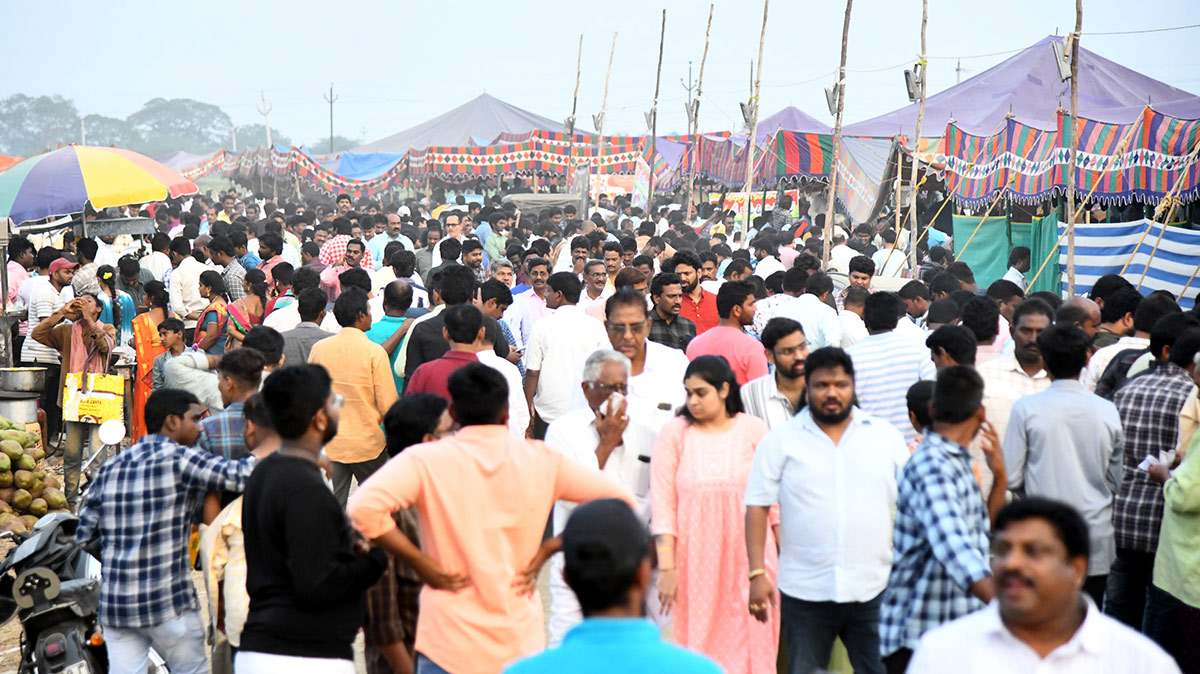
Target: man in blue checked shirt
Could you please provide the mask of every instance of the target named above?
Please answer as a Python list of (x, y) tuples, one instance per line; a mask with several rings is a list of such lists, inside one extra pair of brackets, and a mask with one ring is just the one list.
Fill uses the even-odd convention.
[(148, 435), (104, 465), (86, 494), (75, 539), (101, 558), (103, 570), (98, 618), (105, 634), (111, 672), (145, 672), (149, 646), (154, 645), (166, 660), (173, 674), (207, 673), (209, 669), (204, 629), (192, 580), (188, 544), (193, 516), (207, 491), (242, 491), (256, 462), (254, 456), (232, 462), (194, 447), (200, 433), (199, 420), (206, 410), (192, 393), (174, 388), (154, 391), (144, 407)]
[(925, 632), (982, 608), (993, 597), (994, 589), (989, 563), (989, 515), (972, 470), (967, 447), (982, 430), (984, 451), (993, 470), (999, 470), (997, 482), (1006, 480), (998, 437), (986, 419), (982, 401), (984, 383), (973, 367), (949, 366), (939, 371), (935, 386), (932, 407), (933, 424), (902, 471), (899, 480), (893, 538), (894, 558), (880, 612), (880, 648), (887, 674), (905, 671), (917, 642)]
[[(262, 353), (256, 349), (243, 347), (225, 353), (216, 364), (218, 376), (218, 387), (225, 410), (203, 420), (197, 446), (210, 454), (227, 459), (240, 460), (250, 455), (244, 439), (244, 425), (243, 404), (257, 392), (265, 364), (265, 359)], [(237, 497), (238, 493), (230, 492), (221, 493), (213, 492), (206, 497), (204, 503), (203, 521), (208, 525), (219, 514), (222, 508)]]

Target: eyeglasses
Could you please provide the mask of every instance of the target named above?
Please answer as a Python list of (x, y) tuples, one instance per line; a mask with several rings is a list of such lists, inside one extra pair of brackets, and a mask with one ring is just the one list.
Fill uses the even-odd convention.
[(621, 324), (607, 323), (607, 331), (616, 335), (624, 335), (627, 331), (633, 334), (637, 334), (644, 331), (646, 328), (646, 322), (638, 322), (640, 323), (626, 324)]
[(343, 395), (334, 393), (332, 397), (330, 404), (330, 408), (334, 410), (340, 410), (344, 408), (345, 402), (345, 398)]
[(624, 395), (627, 393), (627, 384), (602, 384), (595, 382), (588, 382), (588, 386), (594, 390), (607, 396), (615, 392)]

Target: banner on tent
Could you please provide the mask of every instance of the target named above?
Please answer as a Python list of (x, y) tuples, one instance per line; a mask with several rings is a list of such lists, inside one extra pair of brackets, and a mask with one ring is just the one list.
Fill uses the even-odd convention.
[[(1075, 290), (1077, 294), (1086, 294), (1098, 278), (1106, 274), (1119, 273), (1132, 254), (1137, 250), (1123, 276), (1136, 285), (1145, 271), (1141, 289), (1144, 294), (1154, 290), (1165, 290), (1178, 297), (1200, 263), (1200, 232), (1171, 226), (1163, 232), (1164, 225), (1144, 219), (1133, 222), (1119, 223), (1075, 224)], [(1198, 291), (1197, 280), (1193, 280), (1178, 304), (1186, 309), (1193, 306)], [(1064, 238), (1059, 251), (1059, 263), (1062, 270), (1062, 291), (1067, 291), (1067, 246)], [(1060, 236), (1067, 226), (1060, 222), (1058, 228)], [(1162, 238), (1155, 252), (1155, 245), (1161, 232)]]
[[(777, 201), (777, 191), (769, 191), (765, 192), (751, 192), (750, 198), (751, 208), (751, 217), (762, 215), (766, 210), (773, 210)], [(741, 224), (743, 220), (745, 197), (745, 193), (740, 192), (726, 194), (723, 207), (726, 211), (735, 211), (734, 219), (736, 224)], [(798, 204), (801, 195), (798, 190), (785, 190), (784, 194), (792, 197), (792, 217), (799, 217)], [(720, 194), (709, 194), (709, 204), (717, 204), (720, 199)]]
[(637, 160), (637, 165), (634, 177), (634, 183), (631, 201), (631, 206), (635, 208), (647, 209), (651, 182), (651, 174), (650, 167), (643, 157), (639, 156)]

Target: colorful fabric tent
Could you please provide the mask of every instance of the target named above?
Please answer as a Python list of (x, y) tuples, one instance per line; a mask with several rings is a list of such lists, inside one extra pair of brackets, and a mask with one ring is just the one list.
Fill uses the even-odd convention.
[[(1070, 84), (1061, 80), (1050, 42), (1062, 42), (1063, 38), (1050, 35), (993, 67), (927, 99), (922, 135), (938, 138), (953, 119), (958, 128), (974, 134), (989, 135), (999, 132), (1008, 114), (1018, 122), (1036, 129), (1050, 130), (1055, 128), (1057, 108), (1070, 109)], [(1200, 119), (1200, 96), (1171, 86), (1118, 64), (1082, 47), (1079, 51), (1079, 117), (1110, 123), (1129, 123), (1149, 103), (1158, 112), (1184, 119)], [(898, 135), (909, 137), (914, 136), (919, 105), (914, 103), (883, 115), (845, 126), (845, 135), (889, 138)]]
[(227, 152), (223, 148), (215, 152), (207, 154), (177, 151), (156, 159), (161, 164), (178, 171), (190, 180), (221, 170), (224, 164)]
[(455, 146), (488, 145), (500, 139), (503, 134), (516, 134), (527, 135), (536, 130), (565, 131), (561, 123), (517, 107), (485, 93), (468, 102), (432, 119), (392, 135), (355, 148), (351, 152), (356, 154), (373, 153), (385, 153), (402, 155), (412, 150), (420, 150), (433, 146)]
[(780, 130), (827, 134), (832, 134), (832, 129), (829, 125), (814, 118), (796, 107), (788, 106), (773, 114), (758, 121), (757, 138), (772, 137)]
[(21, 161), (21, 157), (10, 156), (4, 155), (0, 155), (0, 172), (1, 172), (7, 169), (11, 166)]

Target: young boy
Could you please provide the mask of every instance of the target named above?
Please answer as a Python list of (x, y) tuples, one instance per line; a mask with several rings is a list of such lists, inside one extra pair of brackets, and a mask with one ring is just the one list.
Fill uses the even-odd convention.
[(152, 369), (152, 391), (162, 389), (165, 384), (165, 365), (172, 359), (182, 354), (185, 349), (184, 336), (184, 326), (181, 320), (174, 318), (168, 318), (158, 326), (161, 342), (168, 351), (156, 357)]
[[(242, 526), (242, 508), (243, 498), (239, 496), (221, 511), (204, 532), (200, 543), (210, 614), (217, 634), (212, 655), (214, 672), (233, 672), (232, 649), (238, 648), (242, 629), (249, 609), (249, 598), (245, 588), (247, 571)], [(281, 447), (281, 437), (274, 431), (260, 397), (256, 394), (244, 402), (242, 413), (244, 420), (243, 434), (246, 446), (252, 451), (262, 450), (263, 458)]]
[[(921, 380), (911, 386), (906, 395), (906, 400), (910, 422), (918, 435), (908, 447), (911, 455), (921, 443), (925, 429), (931, 427), (933, 423), (932, 412), (930, 407), (934, 391), (934, 382), (930, 380)], [(971, 464), (973, 475), (982, 488), (984, 483), (978, 460), (972, 459)]]

